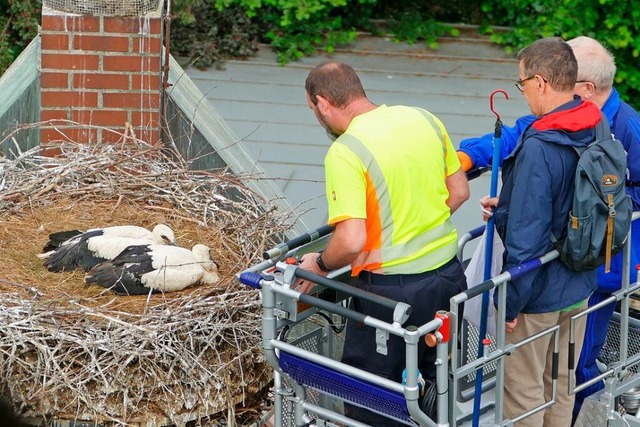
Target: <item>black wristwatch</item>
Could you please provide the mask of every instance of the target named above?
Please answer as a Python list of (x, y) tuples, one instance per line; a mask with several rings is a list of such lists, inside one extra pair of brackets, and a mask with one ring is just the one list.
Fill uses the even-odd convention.
[(321, 271), (327, 273), (331, 271), (333, 271), (327, 267), (322, 259), (322, 253), (321, 251), (319, 255), (316, 259), (317, 266), (318, 266)]

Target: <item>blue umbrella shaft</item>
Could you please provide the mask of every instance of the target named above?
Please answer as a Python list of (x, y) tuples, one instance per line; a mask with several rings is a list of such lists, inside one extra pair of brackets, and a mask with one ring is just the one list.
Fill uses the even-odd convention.
[[(497, 191), (499, 170), (501, 142), (501, 121), (498, 119), (495, 126), (495, 131), (493, 143), (494, 147), (493, 153), (491, 178), (490, 197), (492, 198), (497, 196)], [(490, 279), (491, 273), (492, 256), (494, 236), (494, 218), (492, 215), (487, 222), (485, 241), (486, 243), (485, 249), (484, 280)], [(478, 349), (478, 359), (484, 356), (484, 348), (483, 341), (486, 336), (488, 311), (489, 307), (490, 292), (484, 292), (482, 296)], [(480, 411), (483, 376), (483, 367), (477, 369), (476, 376), (474, 406), (472, 427), (478, 427)]]

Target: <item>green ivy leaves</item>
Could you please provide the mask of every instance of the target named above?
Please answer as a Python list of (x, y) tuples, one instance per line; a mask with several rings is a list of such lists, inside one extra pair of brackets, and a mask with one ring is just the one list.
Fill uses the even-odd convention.
[[(533, 2), (521, 1), (510, 2), (499, 0), (483, 0), (481, 7), (485, 15), (483, 28), (487, 34), (491, 34), (491, 39), (497, 43), (504, 45), (509, 52), (516, 52), (521, 48), (541, 37), (558, 36), (567, 39), (583, 35), (594, 38), (610, 49), (616, 58), (617, 69), (616, 86), (625, 100), (636, 108), (640, 108), (640, 72), (637, 67), (637, 60), (640, 50), (640, 9), (633, 6), (634, 1), (594, 0), (538, 0)], [(508, 26), (514, 30), (505, 32), (489, 32), (485, 29), (497, 25)]]

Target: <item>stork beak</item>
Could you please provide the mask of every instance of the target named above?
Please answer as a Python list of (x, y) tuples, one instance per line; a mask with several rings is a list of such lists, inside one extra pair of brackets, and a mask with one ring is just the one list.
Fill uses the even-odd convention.
[(176, 242), (171, 240), (167, 237), (166, 236), (162, 236), (162, 240), (166, 243), (166, 245), (174, 246), (178, 246)]

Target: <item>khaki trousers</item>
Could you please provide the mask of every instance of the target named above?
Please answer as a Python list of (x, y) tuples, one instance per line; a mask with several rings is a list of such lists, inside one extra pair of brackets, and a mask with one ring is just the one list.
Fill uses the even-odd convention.
[[(505, 394), (503, 410), (505, 419), (512, 419), (552, 399), (552, 380), (551, 376), (553, 347), (553, 334), (548, 334), (520, 348), (505, 358)], [(520, 427), (570, 427), (575, 396), (568, 394), (569, 373), (568, 368), (568, 349), (570, 326), (570, 318), (587, 307), (586, 300), (582, 307), (567, 311), (537, 314), (520, 314), (514, 332), (506, 334), (506, 343), (516, 343), (550, 327), (560, 324), (559, 337), (559, 359), (556, 403), (546, 410), (538, 412), (513, 425)], [(577, 365), (584, 339), (586, 316), (582, 316), (576, 323), (574, 367)]]

